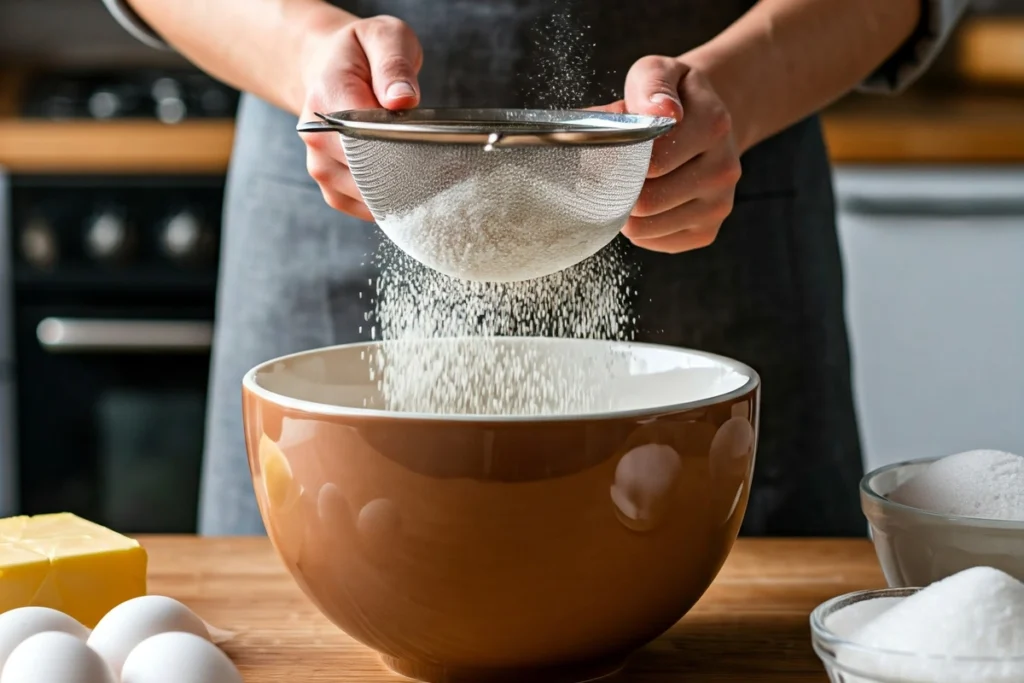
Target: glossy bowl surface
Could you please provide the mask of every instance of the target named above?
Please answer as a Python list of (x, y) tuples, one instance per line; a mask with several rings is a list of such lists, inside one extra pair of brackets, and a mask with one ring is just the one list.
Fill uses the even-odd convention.
[(833, 683), (1018, 683), (1024, 679), (1024, 657), (997, 658), (918, 655), (863, 646), (853, 641), (851, 637), (858, 626), (901, 599), (915, 594), (920, 588), (888, 588), (890, 589), (858, 591), (835, 597), (819, 605), (810, 616), (812, 644)]
[(879, 468), (865, 475), (860, 485), (862, 509), (870, 525), (871, 537), (888, 585), (895, 587), (924, 586), (974, 566), (991, 566), (1024, 581), (1024, 522), (973, 518), (935, 513), (897, 503), (886, 497), (900, 485), (919, 473), (937, 458), (897, 463)]
[(629, 358), (624, 377), (594, 377), (595, 390), (640, 392), (611, 411), (559, 416), (426, 415), (365, 408), (375, 400), (365, 358), (380, 347), (371, 343), (333, 347), (272, 360), (251, 370), (243, 380), (245, 434), (257, 500), (271, 540), (300, 587), (328, 618), (355, 639), (381, 653), (384, 662), (399, 673), (426, 681), (579, 681), (602, 677), (621, 668), (631, 652), (667, 630), (692, 607), (712, 582), (734, 543), (746, 508), (757, 440), (760, 382), (751, 368), (718, 356), (667, 347), (572, 340), (509, 339), (508, 343), (585, 355), (605, 346)]

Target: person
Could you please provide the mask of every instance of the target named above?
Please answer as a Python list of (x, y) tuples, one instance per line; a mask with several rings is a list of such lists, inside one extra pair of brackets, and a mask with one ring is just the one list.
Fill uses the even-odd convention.
[(844, 316), (843, 285), (827, 153), (816, 111), (854, 88), (898, 93), (927, 68), (969, 0), (557, 0), (218, 0), (104, 0), (115, 16), (134, 35), (156, 48), (176, 50), (208, 73), (244, 91), (228, 179), (199, 526), (200, 534), (263, 534), (249, 474), (241, 426), (240, 379), (249, 368), (274, 356), (357, 339), (365, 311), (359, 295), (374, 272), (369, 254), (380, 237), (349, 173), (337, 136), (296, 134), (296, 122), (314, 119), (313, 112), (373, 107), (456, 106), (516, 107), (538, 105), (536, 62), (551, 58), (544, 29), (560, 11), (585, 32), (566, 41), (593, 44), (578, 105), (677, 118), (679, 124), (655, 145), (647, 181), (622, 235), (634, 277), (642, 340), (708, 350), (752, 364), (763, 379), (761, 428), (754, 479), (742, 533), (761, 535), (864, 535), (857, 490), (862, 468)]

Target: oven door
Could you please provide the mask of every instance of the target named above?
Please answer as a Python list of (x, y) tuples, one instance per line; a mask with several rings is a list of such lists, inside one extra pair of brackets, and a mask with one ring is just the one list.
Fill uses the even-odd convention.
[(35, 306), (20, 310), (18, 329), (19, 458), (22, 508), (26, 514), (67, 511), (127, 533), (188, 533), (195, 532), (212, 330), (211, 312), (205, 309), (164, 311), (140, 309), (110, 317), (110, 309), (94, 310)]

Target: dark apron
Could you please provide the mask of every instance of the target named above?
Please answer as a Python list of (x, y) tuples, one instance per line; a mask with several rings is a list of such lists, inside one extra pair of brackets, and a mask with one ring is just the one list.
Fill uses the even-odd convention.
[[(835, 229), (829, 165), (817, 119), (811, 117), (746, 153), (735, 208), (712, 247), (680, 255), (655, 254), (625, 244), (641, 326), (640, 340), (701, 349), (730, 356), (754, 366), (763, 380), (761, 431), (754, 482), (743, 532), (758, 535), (864, 535), (857, 490), (862, 467), (852, 398), (850, 364), (844, 318), (842, 272)], [(239, 385), (243, 373), (260, 361), (299, 350), (369, 338), (367, 328), (359, 335), (367, 300), (358, 296), (373, 275), (372, 258), (381, 233), (374, 227), (328, 209), (304, 169), (304, 147), (294, 131), (295, 118), (248, 96), (242, 105), (228, 191), (200, 526), (204, 534), (263, 533), (252, 492), (241, 429)], [(424, 106), (589, 106), (620, 98), (625, 76), (634, 60), (648, 54), (678, 55), (718, 34), (753, 4), (742, 0), (589, 0), (572, 3), (547, 0), (352, 0), (340, 4), (360, 16), (388, 13), (411, 23), (424, 45), (425, 63), (421, 76)], [(568, 9), (580, 24), (591, 26), (584, 44), (595, 44), (589, 63), (596, 74), (583, 90), (549, 82), (558, 71), (558, 55), (536, 32), (560, 9)], [(573, 71), (574, 55), (570, 53), (564, 70)]]

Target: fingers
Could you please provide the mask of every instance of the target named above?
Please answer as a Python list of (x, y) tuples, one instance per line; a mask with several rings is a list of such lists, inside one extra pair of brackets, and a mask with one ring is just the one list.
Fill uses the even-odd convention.
[(634, 114), (670, 117), (680, 122), (684, 114), (679, 92), (679, 83), (689, 68), (674, 58), (658, 56), (648, 56), (637, 61), (632, 67), (627, 75), (625, 89), (625, 103), (627, 110)]
[(418, 72), (422, 66), (423, 54), (419, 41), (409, 26), (400, 20), (392, 17), (381, 16), (356, 24), (355, 32), (369, 65), (373, 93), (382, 106), (393, 110), (415, 107), (419, 101)]
[[(313, 120), (316, 112), (327, 112), (384, 107), (394, 110), (415, 107), (419, 102), (418, 74), (424, 60), (421, 45), (411, 29), (402, 21), (393, 17), (381, 16), (352, 22), (337, 32), (326, 45), (321, 47), (307, 72), (306, 82), (313, 84), (307, 91), (306, 105), (300, 120)], [(306, 133), (301, 135), (307, 147), (307, 171), (320, 187), (325, 201), (332, 208), (371, 222), (375, 219), (364, 204), (348, 168), (340, 136), (328, 133)]]
[(625, 105), (628, 111), (640, 114), (674, 117), (678, 123), (670, 132), (655, 141), (648, 177), (657, 178), (672, 172), (720, 142), (731, 133), (731, 120), (726, 109), (711, 86), (702, 75), (675, 59), (667, 57), (651, 56), (637, 61), (627, 76)]
[(741, 175), (741, 166), (730, 145), (722, 145), (691, 160), (670, 174), (647, 180), (631, 213), (633, 217), (643, 219), (657, 215), (687, 204), (696, 198), (725, 194), (731, 194)]
[(307, 171), (319, 186), (325, 202), (331, 207), (368, 222), (374, 222), (374, 218), (364, 203), (350, 171), (347, 167), (323, 153), (313, 149), (307, 149)]
[(636, 246), (652, 251), (666, 253), (675, 254), (702, 248), (709, 246), (715, 241), (717, 234), (717, 229), (706, 228), (687, 231), (681, 231), (661, 238), (632, 240)]
[(628, 114), (624, 100), (619, 100), (609, 104), (589, 107), (585, 111), (591, 111), (618, 114)]
[(732, 193), (715, 195), (708, 198), (694, 199), (672, 210), (645, 218), (631, 217), (621, 232), (632, 241), (657, 239), (679, 232), (707, 226), (719, 226), (731, 212), (733, 204)]

